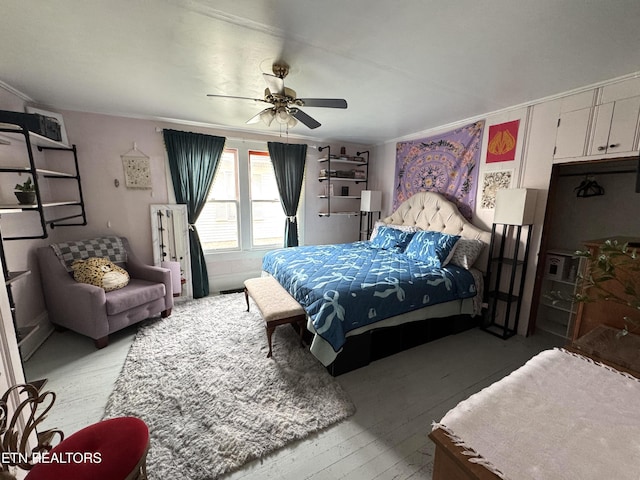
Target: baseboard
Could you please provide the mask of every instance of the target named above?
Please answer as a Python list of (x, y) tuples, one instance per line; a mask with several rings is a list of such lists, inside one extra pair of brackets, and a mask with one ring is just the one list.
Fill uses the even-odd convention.
[(222, 295), (227, 294), (240, 293), (244, 292), (244, 288), (235, 288), (233, 289), (225, 290), (221, 290), (219, 293)]
[(48, 311), (44, 311), (29, 325), (38, 327), (31, 336), (24, 341), (19, 347), (22, 359), (23, 362), (28, 360), (54, 331), (53, 326), (48, 319)]
[(260, 276), (260, 272), (250, 271), (244, 271), (240, 272), (236, 272), (232, 274), (209, 276), (210, 293), (224, 293), (244, 290), (243, 284), (246, 279)]

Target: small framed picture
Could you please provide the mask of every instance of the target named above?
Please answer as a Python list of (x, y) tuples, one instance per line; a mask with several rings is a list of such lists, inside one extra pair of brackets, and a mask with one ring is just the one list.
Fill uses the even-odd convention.
[(45, 110), (30, 106), (26, 106), (25, 109), (26, 113), (40, 114), (41, 115), (54, 118), (58, 123), (60, 127), (61, 138), (60, 142), (68, 146), (69, 144), (67, 134), (64, 123), (62, 114)]
[(511, 185), (514, 169), (509, 169), (507, 170), (491, 170), (484, 173), (482, 185), (480, 208), (485, 209), (494, 209), (496, 194), (499, 189), (508, 189)]
[(325, 184), (325, 188), (324, 195), (327, 196), (334, 196), (334, 185), (332, 184)]

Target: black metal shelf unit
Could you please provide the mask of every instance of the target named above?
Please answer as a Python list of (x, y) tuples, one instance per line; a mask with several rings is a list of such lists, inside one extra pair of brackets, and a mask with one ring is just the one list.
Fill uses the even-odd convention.
[[(486, 275), (486, 295), (485, 300), (488, 306), (482, 328), (488, 332), (504, 339), (509, 338), (517, 333), (527, 267), (527, 262), (533, 225), (514, 225), (493, 223), (490, 244), (490, 257)], [(520, 257), (523, 227), (528, 228), (524, 245), (524, 255)], [(505, 257), (506, 243), (512, 243), (513, 249), (513, 256)], [(496, 232), (499, 224), (502, 228), (500, 233)], [(500, 307), (504, 307), (503, 315), (500, 315)], [(507, 282), (504, 278), (503, 273), (509, 277)], [(513, 308), (515, 303), (515, 312)]]
[[(319, 212), (319, 217), (330, 217), (331, 215), (354, 216), (361, 216), (359, 209), (332, 211), (332, 203), (345, 200), (360, 200), (359, 194), (353, 195), (339, 195), (332, 192), (332, 187), (336, 182), (343, 183), (365, 184), (364, 189), (366, 189), (368, 184), (368, 160), (353, 160), (345, 156), (337, 157), (331, 157), (331, 146), (326, 146), (317, 148), (321, 153), (324, 149), (328, 151), (327, 156), (317, 161), (326, 165), (326, 175), (320, 175), (318, 179), (320, 183), (326, 182), (326, 192), (322, 194), (318, 195), (318, 197), (327, 201), (327, 207), (326, 211)], [(342, 177), (332, 174), (332, 166), (340, 165), (352, 167), (363, 167), (365, 170), (364, 178), (356, 178)], [(358, 152), (357, 156), (366, 152)]]
[[(0, 256), (3, 266), (3, 274), (15, 330), (19, 346), (32, 334), (37, 330), (37, 326), (33, 327), (18, 328), (16, 324), (16, 312), (15, 303), (12, 291), (12, 284), (28, 275), (30, 271), (20, 271), (13, 272), (9, 270), (5, 253), (4, 241), (10, 241), (34, 239), (44, 239), (48, 237), (47, 225), (51, 228), (66, 226), (82, 226), (87, 225), (86, 214), (78, 164), (77, 150), (75, 145), (69, 146), (65, 145), (60, 142), (34, 132), (29, 129), (30, 125), (27, 120), (21, 121), (21, 115), (13, 112), (0, 112), (0, 132), (4, 138), (1, 143), (8, 146), (14, 140), (24, 143), (28, 159), (28, 166), (14, 166), (0, 167), (0, 173), (26, 173), (31, 175), (33, 181), (36, 200), (34, 204), (28, 205), (13, 203), (0, 205), (0, 221), (2, 215), (25, 213), (37, 213), (39, 217), (40, 230), (39, 234), (5, 236), (0, 229)], [(39, 177), (51, 179), (72, 180), (76, 182), (77, 190), (77, 199), (65, 201), (43, 201)], [(61, 172), (37, 168), (34, 156), (33, 145), (40, 151), (59, 151), (68, 152), (73, 155), (74, 173)], [(78, 211), (54, 218), (47, 218), (45, 211), (51, 207), (80, 207)], [(75, 219), (75, 222), (68, 222)]]

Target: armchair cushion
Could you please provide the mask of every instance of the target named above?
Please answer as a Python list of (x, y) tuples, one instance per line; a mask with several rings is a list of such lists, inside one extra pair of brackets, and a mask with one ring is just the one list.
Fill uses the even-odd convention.
[(137, 279), (131, 279), (126, 289), (110, 291), (106, 295), (106, 307), (107, 315), (116, 315), (139, 305), (147, 303), (165, 297), (165, 285), (162, 283), (155, 283)]

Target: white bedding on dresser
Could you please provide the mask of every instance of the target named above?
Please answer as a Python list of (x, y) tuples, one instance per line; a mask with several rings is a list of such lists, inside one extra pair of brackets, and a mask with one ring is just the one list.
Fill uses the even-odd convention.
[(638, 480), (640, 476), (640, 380), (607, 367), (581, 356), (559, 349), (543, 351), (513, 373), (460, 403), (446, 414), (434, 428), (443, 428), (457, 444), (467, 449), (471, 462), (483, 464), (503, 479), (516, 480)]

